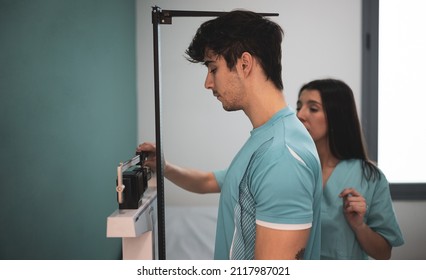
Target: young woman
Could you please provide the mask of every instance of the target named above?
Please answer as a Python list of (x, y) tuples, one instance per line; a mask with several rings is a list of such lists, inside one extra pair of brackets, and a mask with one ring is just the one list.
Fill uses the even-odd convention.
[(319, 155), (322, 168), (323, 182), (323, 194), (321, 216), (322, 229), (321, 250), (321, 259), (366, 259), (370, 257), (376, 259), (390, 259), (392, 247), (403, 245), (404, 240), (395, 215), (389, 189), (389, 184), (385, 176), (377, 166), (368, 159), (352, 90), (348, 85), (341, 81), (332, 79), (310, 81), (300, 89), (297, 104), (297, 115), (313, 138)]

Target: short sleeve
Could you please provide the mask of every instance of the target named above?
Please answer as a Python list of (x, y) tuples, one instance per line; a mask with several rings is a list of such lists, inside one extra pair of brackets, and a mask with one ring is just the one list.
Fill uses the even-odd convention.
[(221, 190), (225, 179), (225, 178), (227, 171), (227, 169), (223, 169), (225, 170), (218, 170), (213, 172), (213, 173), (218, 184), (219, 186)]
[(381, 178), (376, 181), (376, 186), (375, 191), (373, 195), (371, 205), (369, 205), (369, 212), (367, 218), (367, 225), (375, 231), (384, 237), (393, 247), (400, 246), (404, 243), (403, 237), (396, 216), (392, 203), (389, 186), (388, 182), (383, 174), (381, 174)]
[(313, 203), (314, 191), (316, 184), (313, 174), (305, 164), (296, 159), (288, 152), (284, 152), (284, 156), (276, 157), (276, 160), (263, 160), (257, 167), (260, 172), (253, 172), (254, 176), (251, 183), (252, 193), (254, 194), (256, 203), (256, 219), (267, 223), (284, 224), (305, 224), (312, 223), (313, 217)]

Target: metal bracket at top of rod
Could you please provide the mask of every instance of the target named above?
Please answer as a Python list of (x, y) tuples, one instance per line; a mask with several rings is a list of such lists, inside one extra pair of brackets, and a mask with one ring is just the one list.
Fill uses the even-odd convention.
[[(175, 10), (163, 10), (159, 7), (158, 6), (154, 6), (152, 11), (158, 13), (158, 24), (172, 24), (172, 18), (175, 17), (216, 17), (227, 13), (229, 12), (211, 11), (197, 11)], [(279, 16), (279, 14), (277, 13), (258, 13), (259, 15), (266, 16)]]

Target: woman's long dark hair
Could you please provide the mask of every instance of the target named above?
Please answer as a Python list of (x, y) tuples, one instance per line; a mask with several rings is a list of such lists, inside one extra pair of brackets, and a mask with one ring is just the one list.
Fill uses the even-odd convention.
[(329, 145), (332, 154), (339, 160), (354, 159), (361, 159), (363, 162), (363, 171), (364, 175), (367, 180), (380, 178), (380, 173), (376, 165), (368, 158), (368, 154), (357, 111), (353, 93), (350, 87), (342, 81), (334, 79), (323, 79), (309, 82), (302, 87), (299, 92), (299, 97), (303, 90), (319, 90), (328, 127)]

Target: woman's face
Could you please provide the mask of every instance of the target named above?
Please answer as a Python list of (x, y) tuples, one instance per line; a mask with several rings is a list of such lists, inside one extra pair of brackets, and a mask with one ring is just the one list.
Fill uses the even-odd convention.
[(322, 141), (326, 141), (328, 136), (328, 130), (326, 117), (323, 108), (320, 93), (318, 90), (303, 90), (301, 93), (297, 102), (297, 116), (304, 125), (310, 134), (316, 144)]

